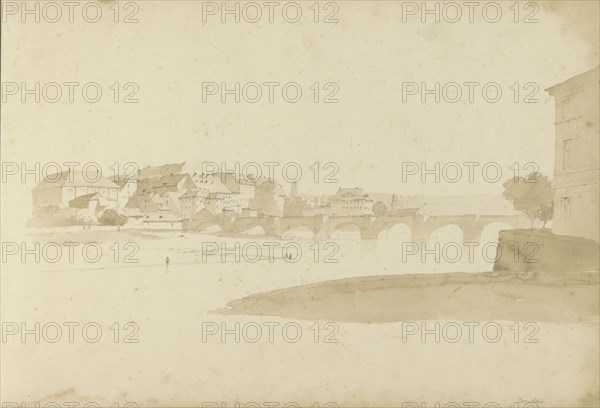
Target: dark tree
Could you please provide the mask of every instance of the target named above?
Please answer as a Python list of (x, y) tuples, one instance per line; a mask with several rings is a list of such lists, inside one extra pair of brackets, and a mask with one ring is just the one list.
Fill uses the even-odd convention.
[(120, 226), (124, 225), (127, 221), (127, 217), (116, 210), (108, 208), (110, 209), (105, 210), (102, 214), (98, 219), (98, 223), (101, 225), (105, 225)]
[(250, 201), (249, 206), (256, 209), (265, 214), (275, 216), (283, 216), (283, 207), (280, 203), (282, 192), (280, 185), (276, 182), (268, 180), (258, 182), (255, 188), (255, 197)]
[(554, 207), (554, 196), (552, 184), (548, 177), (538, 172), (534, 172), (526, 177), (521, 177), (511, 178), (503, 184), (504, 190), (503, 197), (512, 202), (515, 209), (521, 211), (528, 216), (531, 222), (531, 229), (536, 218), (542, 221), (545, 227), (546, 223), (552, 219)]
[(311, 208), (311, 205), (307, 201), (300, 197), (286, 198), (284, 204), (284, 216), (302, 216), (303, 211)]
[(387, 214), (388, 212), (388, 208), (382, 201), (378, 201), (377, 203), (373, 205), (373, 213), (377, 216), (383, 216)]

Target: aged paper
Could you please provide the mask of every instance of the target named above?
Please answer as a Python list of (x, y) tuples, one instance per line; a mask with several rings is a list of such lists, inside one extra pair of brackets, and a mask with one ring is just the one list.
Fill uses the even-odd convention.
[(120, 407), (292, 408), (383, 407), (426, 408), (488, 407), (543, 408), (600, 407), (599, 358), (599, 29), (600, 7), (598, 1), (444, 1), (356, 0), (239, 1), (163, 0), (2, 1), (1, 58), (1, 407)]

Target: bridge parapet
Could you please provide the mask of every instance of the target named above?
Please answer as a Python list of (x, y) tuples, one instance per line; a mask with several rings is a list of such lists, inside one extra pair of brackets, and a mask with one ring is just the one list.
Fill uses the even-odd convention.
[[(381, 232), (401, 223), (405, 225), (411, 230), (411, 240), (419, 242), (428, 240), (436, 230), (447, 225), (454, 225), (462, 229), (464, 241), (479, 241), (485, 227), (494, 223), (504, 223), (514, 228), (524, 228), (529, 226), (529, 219), (524, 215), (505, 215), (499, 216), (483, 215), (426, 216), (418, 214), (406, 215), (378, 216), (371, 215), (359, 216), (331, 216), (325, 215), (282, 217), (273, 216), (255, 217), (223, 216), (217, 217), (212, 221), (204, 221), (204, 223), (213, 223), (219, 225), (223, 231), (237, 233), (243, 232), (257, 226), (261, 226), (267, 235), (280, 237), (287, 232), (297, 227), (306, 227), (311, 230), (317, 239), (330, 239), (334, 232), (347, 226), (353, 226), (360, 231), (362, 239), (377, 239)], [(195, 220), (189, 225), (201, 225), (202, 221)]]

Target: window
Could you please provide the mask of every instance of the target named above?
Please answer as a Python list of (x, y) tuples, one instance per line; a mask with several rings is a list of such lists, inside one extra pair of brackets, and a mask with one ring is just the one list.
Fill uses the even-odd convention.
[(568, 220), (570, 219), (571, 211), (571, 197), (561, 197), (559, 203), (559, 219), (564, 220)]
[(563, 170), (572, 169), (573, 167), (572, 159), (573, 143), (573, 139), (568, 139), (563, 141)]

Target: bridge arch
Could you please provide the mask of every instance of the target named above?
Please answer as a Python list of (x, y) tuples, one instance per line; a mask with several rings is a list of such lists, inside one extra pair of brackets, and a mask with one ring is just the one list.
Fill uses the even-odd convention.
[(362, 226), (352, 221), (341, 221), (337, 223), (330, 226), (328, 230), (329, 232), (328, 236), (332, 239), (360, 239), (362, 234)]
[(493, 242), (497, 243), (499, 236), (499, 231), (513, 229), (513, 226), (505, 222), (490, 222), (483, 227), (478, 241), (482, 244), (487, 244), (485, 243)]
[(377, 238), (385, 240), (392, 240), (398, 242), (404, 242), (412, 240), (412, 231), (411, 227), (404, 222), (399, 221), (395, 223), (391, 223), (383, 227), (379, 232)]
[(313, 227), (307, 223), (297, 223), (299, 224), (289, 225), (281, 229), (281, 238), (286, 239), (290, 238), (311, 239), (315, 237), (316, 233)]
[(429, 235), (427, 241), (447, 243), (450, 242), (455, 242), (459, 244), (463, 244), (465, 234), (463, 228), (456, 224), (452, 223), (446, 223), (435, 228)]
[(279, 221), (278, 217), (237, 217), (232, 222), (232, 226), (231, 231), (237, 233), (247, 235), (278, 235)]
[(282, 223), (280, 225), (280, 230), (282, 235), (289, 231), (296, 229), (305, 227), (311, 230), (315, 229), (314, 223), (310, 222), (312, 220), (297, 220), (299, 221), (284, 223), (286, 224)]
[(239, 233), (243, 235), (258, 236), (265, 236), (266, 232), (265, 228), (261, 225), (257, 224), (253, 225), (248, 225), (244, 227), (243, 226), (239, 232)]

